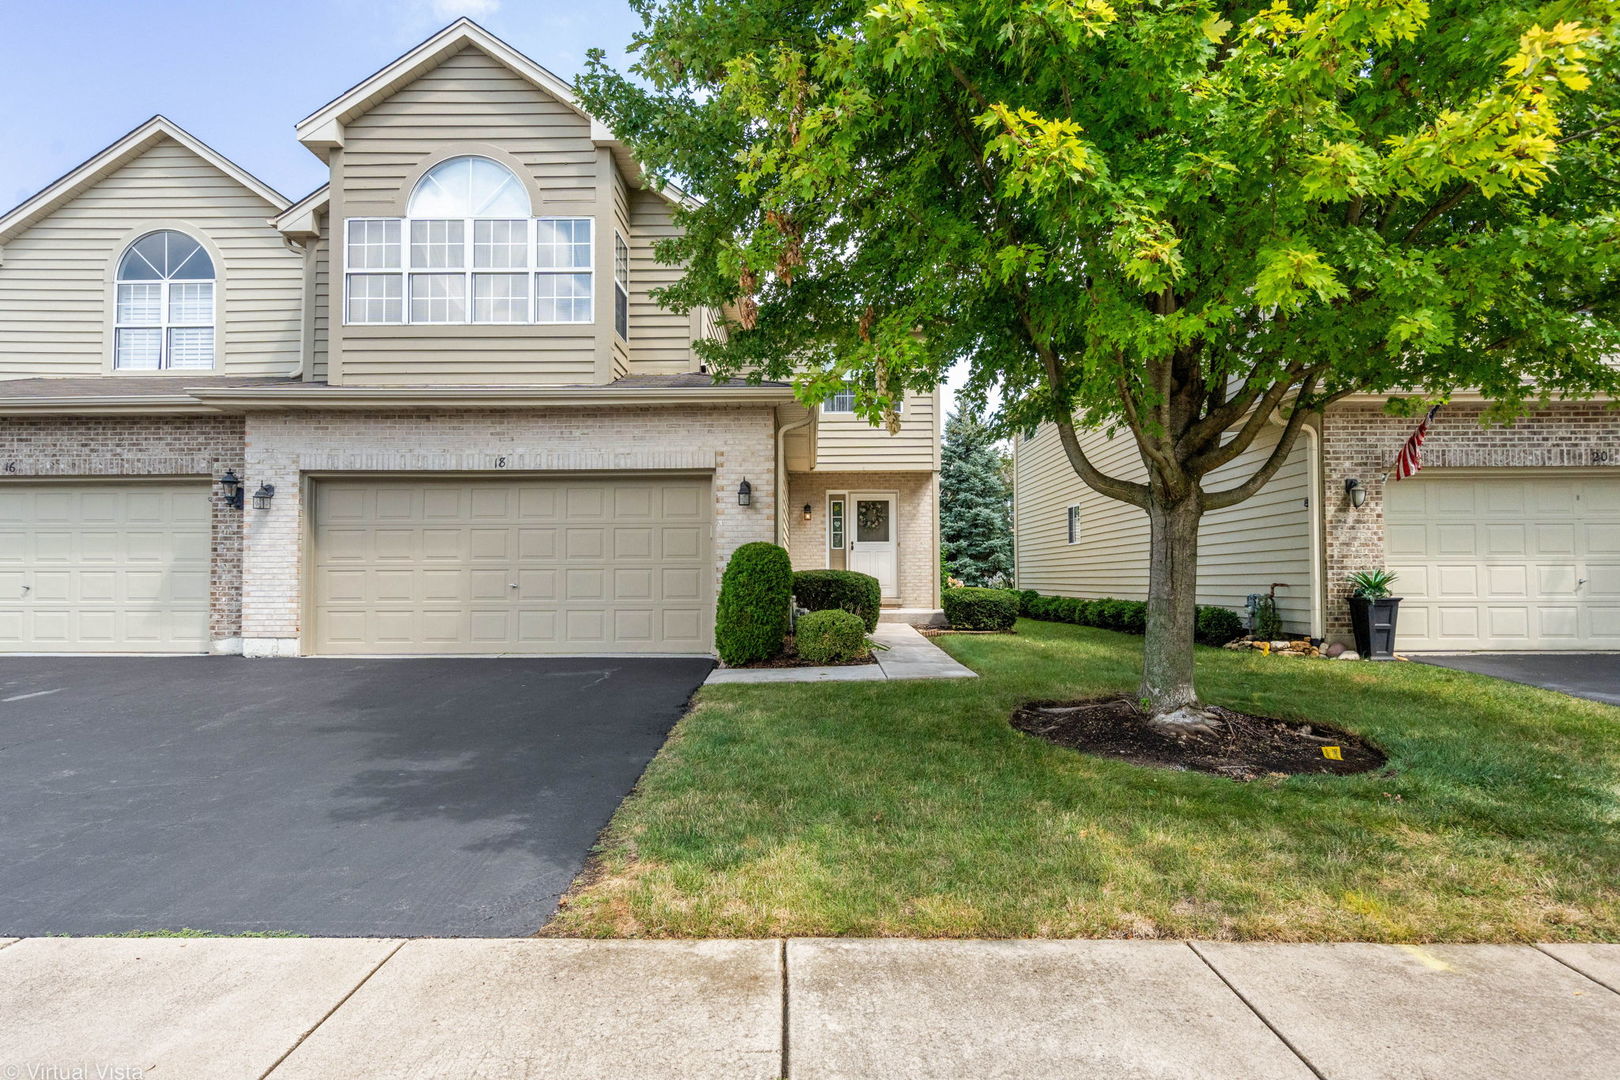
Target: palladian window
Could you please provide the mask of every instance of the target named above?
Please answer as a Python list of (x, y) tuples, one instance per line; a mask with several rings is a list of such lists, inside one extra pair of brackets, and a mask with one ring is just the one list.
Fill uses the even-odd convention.
[(126, 249), (117, 266), (114, 331), (114, 368), (121, 370), (195, 370), (215, 367), (215, 269), (208, 254), (196, 239), (175, 230), (160, 230), (141, 236)]
[(423, 175), (410, 197), (405, 218), (357, 218), (346, 221), (345, 266), (346, 293), (345, 322), (352, 324), (519, 324), (588, 323), (594, 320), (593, 219), (586, 217), (531, 217), (528, 191), (508, 168), (488, 158), (469, 156), (442, 161)]

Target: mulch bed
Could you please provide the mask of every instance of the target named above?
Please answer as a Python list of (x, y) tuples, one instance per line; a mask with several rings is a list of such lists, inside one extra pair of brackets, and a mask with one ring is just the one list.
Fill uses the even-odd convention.
[(850, 661), (820, 664), (813, 663), (798, 656), (792, 635), (786, 638), (784, 653), (770, 660), (736, 666), (745, 669), (855, 666), (875, 664), (877, 659), (869, 650), (864, 656)]
[[(1239, 781), (1298, 774), (1350, 775), (1374, 770), (1387, 763), (1387, 755), (1363, 738), (1325, 725), (1255, 716), (1215, 706), (1209, 709), (1222, 722), (1216, 735), (1173, 735), (1148, 726), (1147, 716), (1135, 702), (1117, 697), (1063, 702), (1033, 701), (1016, 708), (1010, 722), (1017, 730), (1067, 748), (1135, 764), (1181, 770), (1197, 770)], [(1341, 760), (1325, 756), (1324, 748), (1338, 747)]]

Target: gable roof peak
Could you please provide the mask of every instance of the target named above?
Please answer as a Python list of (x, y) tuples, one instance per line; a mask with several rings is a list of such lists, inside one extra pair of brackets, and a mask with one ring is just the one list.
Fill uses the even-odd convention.
[(318, 155), (331, 148), (343, 145), (343, 126), (385, 98), (469, 46), (474, 47), (567, 106), (592, 124), (594, 138), (605, 144), (613, 138), (580, 107), (569, 83), (469, 18), (463, 15), (361, 82), (354, 85), (297, 123), (297, 138)]
[(30, 225), (164, 139), (177, 143), (234, 180), (281, 212), (290, 205), (290, 200), (162, 114), (156, 114), (90, 158), (0, 216), (0, 245)]

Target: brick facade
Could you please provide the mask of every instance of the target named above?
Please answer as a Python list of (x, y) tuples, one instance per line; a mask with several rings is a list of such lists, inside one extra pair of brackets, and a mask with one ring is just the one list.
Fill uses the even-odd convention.
[[(1396, 453), (1417, 425), (1418, 419), (1388, 416), (1377, 403), (1336, 406), (1324, 416), (1322, 446), (1325, 501), (1326, 637), (1348, 641), (1350, 634), (1344, 577), (1354, 570), (1381, 567), (1386, 561), (1383, 509), (1385, 478)], [(1424, 471), (1463, 468), (1523, 469), (1615, 466), (1620, 458), (1620, 410), (1602, 402), (1558, 404), (1535, 410), (1509, 427), (1481, 427), (1482, 404), (1457, 403), (1442, 407), (1430, 429), (1423, 451)], [(1345, 478), (1356, 477), (1368, 491), (1362, 507), (1353, 507), (1342, 486)]]
[[(0, 418), (0, 478), (171, 477), (216, 478), (227, 469), (243, 470), (243, 418), (221, 416), (125, 416)], [(241, 634), (242, 512), (228, 505), (217, 485), (211, 487), (212, 507), (210, 633), (217, 651), (235, 651)]]
[[(673, 470), (713, 472), (715, 581), (733, 550), (742, 543), (775, 539), (774, 421), (771, 407), (721, 406), (705, 407), (565, 408), (541, 410), (360, 413), (256, 413), (247, 417), (245, 466), (253, 488), (268, 481), (277, 489), (270, 510), (247, 512), (243, 613), (245, 651), (252, 655), (296, 655), (300, 650), (303, 597), (304, 477), (311, 472), (442, 472), (473, 473), (591, 471), (638, 472)], [(737, 488), (745, 477), (753, 488), (752, 506), (737, 506)]]
[[(789, 546), (795, 570), (828, 568), (826, 501), (827, 492), (896, 492), (898, 580), (901, 607), (934, 609), (939, 606), (938, 588), (937, 513), (936, 473), (926, 472), (819, 472), (789, 474)], [(803, 521), (802, 505), (812, 504), (812, 521)]]

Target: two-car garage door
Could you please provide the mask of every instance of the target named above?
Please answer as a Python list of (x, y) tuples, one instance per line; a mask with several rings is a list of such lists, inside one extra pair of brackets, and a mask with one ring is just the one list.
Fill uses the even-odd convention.
[(427, 478), (332, 478), (313, 481), (312, 631), (308, 650), (323, 654), (708, 652), (711, 647), (710, 479), (702, 476)]
[(1620, 648), (1620, 475), (1521, 472), (1456, 474), (1427, 470), (1413, 478), (1388, 484), (1384, 505), (1388, 567), (1400, 574), (1394, 592), (1404, 597), (1399, 614), (1398, 642), (1404, 650), (1609, 650)]

